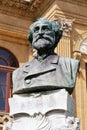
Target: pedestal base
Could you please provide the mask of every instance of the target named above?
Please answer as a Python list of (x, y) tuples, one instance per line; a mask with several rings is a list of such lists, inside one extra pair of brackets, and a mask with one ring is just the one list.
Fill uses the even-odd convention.
[[(10, 115), (14, 117), (14, 119), (12, 123), (9, 128), (9, 130), (80, 130), (79, 125), (79, 119), (75, 118), (74, 117), (74, 102), (72, 96), (70, 96), (66, 90), (62, 89), (63, 90), (58, 90), (45, 92), (41, 93), (35, 93), (30, 95), (26, 94), (22, 95), (14, 95), (13, 98), (9, 99), (10, 109)], [(6, 130), (5, 128), (4, 130)]]
[(10, 125), (8, 122), (7, 126), (5, 126), (3, 130), (80, 130), (79, 118), (78, 120), (78, 118), (70, 117), (66, 117), (64, 113), (61, 113), (60, 115), (60, 113), (56, 111), (51, 111), (53, 112), (50, 112), (46, 115), (41, 115), (43, 114), (39, 113), (33, 116), (33, 117), (23, 113), (15, 115), (14, 116), (14, 120)]

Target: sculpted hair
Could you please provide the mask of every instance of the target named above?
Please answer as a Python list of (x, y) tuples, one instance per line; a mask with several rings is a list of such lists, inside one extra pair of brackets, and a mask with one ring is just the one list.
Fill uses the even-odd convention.
[(62, 36), (63, 32), (60, 25), (57, 21), (50, 21), (44, 18), (41, 18), (39, 19), (30, 26), (28, 34), (28, 39), (32, 45), (33, 35), (34, 29), (37, 23), (40, 22), (48, 22), (46, 23), (50, 24), (51, 28), (52, 26), (52, 31), (56, 32), (55, 33), (55, 46), (53, 47), (56, 47)]

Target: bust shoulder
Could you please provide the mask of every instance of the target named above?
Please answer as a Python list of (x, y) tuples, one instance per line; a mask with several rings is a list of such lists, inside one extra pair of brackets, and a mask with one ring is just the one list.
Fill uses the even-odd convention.
[(69, 69), (70, 68), (71, 69), (72, 68), (76, 70), (79, 68), (80, 61), (78, 60), (66, 57), (64, 57), (60, 56), (59, 60), (59, 64), (64, 67), (65, 66)]

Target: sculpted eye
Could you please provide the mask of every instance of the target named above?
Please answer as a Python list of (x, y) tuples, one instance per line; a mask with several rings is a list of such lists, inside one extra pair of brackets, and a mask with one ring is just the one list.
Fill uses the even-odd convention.
[(39, 27), (35, 27), (34, 32), (38, 32), (39, 31)]
[(43, 26), (42, 29), (44, 31), (49, 31), (50, 29), (49, 30), (48, 26)]

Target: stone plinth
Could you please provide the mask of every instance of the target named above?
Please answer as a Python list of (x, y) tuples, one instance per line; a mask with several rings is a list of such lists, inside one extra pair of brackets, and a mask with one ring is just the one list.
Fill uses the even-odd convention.
[(62, 89), (60, 90), (50, 91), (38, 93), (33, 93), (29, 95), (30, 94), (14, 95), (12, 99), (11, 97), (9, 100), (10, 108), (10, 115), (13, 115), (19, 113), (26, 113), (32, 116), (36, 113), (40, 113), (44, 115), (47, 113), (50, 113), (48, 112), (56, 110), (60, 111), (60, 110), (64, 112), (69, 116), (71, 116), (69, 115), (74, 116), (74, 102), (72, 96), (70, 96), (66, 90)]
[[(11, 124), (9, 129), (12, 130), (50, 130), (80, 130), (78, 129), (77, 129), (79, 125), (78, 126), (79, 120), (76, 118), (74, 118), (74, 102), (72, 96), (69, 95), (64, 88), (60, 90), (50, 91), (38, 93), (26, 94), (18, 95), (14, 95), (12, 99), (11, 97), (9, 100), (10, 108), (10, 115), (14, 117), (13, 123)], [(6, 130), (5, 128), (4, 130)]]

